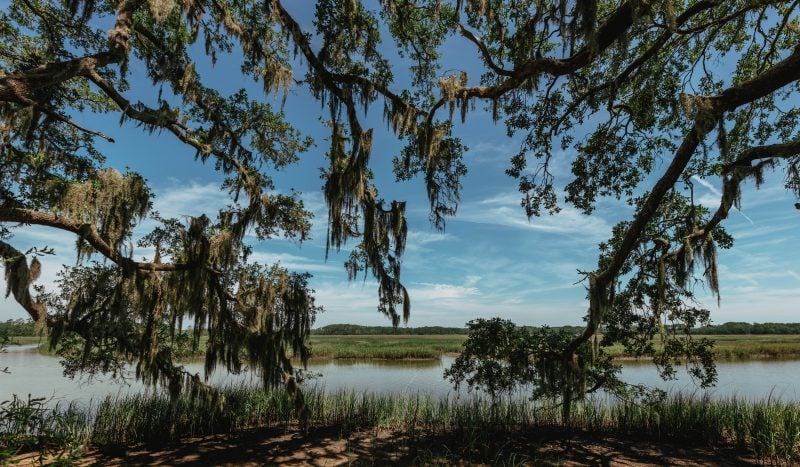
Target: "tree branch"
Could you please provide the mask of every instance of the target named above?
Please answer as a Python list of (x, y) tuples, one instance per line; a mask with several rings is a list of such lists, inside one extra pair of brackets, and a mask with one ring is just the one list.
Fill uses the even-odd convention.
[(26, 258), (24, 254), (7, 243), (0, 241), (0, 257), (4, 262), (5, 273), (7, 285), (6, 296), (13, 294), (14, 298), (28, 313), (33, 320), (38, 324), (43, 323), (46, 317), (46, 307), (32, 298), (29, 288), (32, 281), (36, 277), (31, 272)]
[(0, 207), (0, 223), (14, 223), (40, 225), (54, 228), (74, 233), (82, 238), (92, 246), (95, 250), (114, 263), (126, 270), (167, 271), (183, 271), (195, 269), (198, 265), (190, 263), (168, 263), (138, 262), (124, 256), (113, 248), (108, 242), (99, 235), (93, 225), (76, 221), (53, 213), (36, 211), (25, 209)]
[(118, 5), (114, 27), (109, 33), (109, 50), (98, 53), (60, 62), (47, 63), (24, 71), (9, 74), (0, 78), (0, 102), (11, 102), (28, 105), (35, 91), (57, 85), (74, 78), (85, 75), (91, 70), (123, 61), (127, 56), (129, 41), (129, 33), (135, 11), (144, 4), (146, 0), (121, 0)]
[[(707, 238), (717, 226), (728, 217), (729, 212), (736, 200), (740, 184), (750, 176), (754, 174), (757, 167), (775, 158), (787, 158), (800, 156), (800, 139), (792, 142), (752, 147), (742, 151), (737, 159), (723, 167), (722, 172), (724, 177), (722, 195), (719, 206), (709, 221), (702, 227), (694, 230), (686, 239)], [(678, 256), (686, 246), (683, 246), (677, 250), (670, 251), (667, 256)], [(759, 160), (763, 161), (754, 167), (752, 163)]]
[(665, 195), (676, 183), (704, 138), (713, 128), (723, 113), (763, 97), (792, 82), (800, 79), (800, 46), (793, 53), (780, 62), (757, 77), (727, 89), (716, 96), (700, 98), (703, 102), (699, 104), (694, 126), (685, 137), (669, 166), (650, 192), (644, 203), (639, 209), (624, 236), (605, 269), (597, 273), (590, 274), (590, 302), (589, 321), (585, 330), (566, 347), (564, 354), (565, 358), (572, 356), (579, 346), (586, 342), (596, 333), (605, 310), (610, 304), (615, 280), (630, 254), (640, 240), (642, 233), (655, 214)]
[[(607, 81), (588, 90), (573, 101), (554, 126), (556, 131), (561, 125), (577, 107), (589, 97), (601, 91), (610, 87), (617, 87), (630, 77), (630, 75), (640, 68), (651, 59), (659, 53), (664, 46), (674, 34), (674, 30), (668, 30), (664, 32), (638, 57), (632, 62), (618, 75), (613, 80)], [(709, 9), (719, 5), (720, 1), (700, 1), (689, 8), (676, 18), (675, 22), (677, 26), (683, 25), (693, 17)], [(611, 99), (608, 104), (611, 105)]]
[(470, 31), (463, 25), (459, 23), (458, 27), (460, 34), (475, 44), (479, 49), (484, 59), (490, 68), (498, 74), (505, 76), (513, 76), (514, 72), (503, 68), (495, 64), (490, 52), (480, 38)]
[[(553, 76), (563, 76), (574, 72), (586, 66), (616, 41), (625, 35), (627, 31), (634, 23), (638, 2), (634, 0), (629, 0), (618, 7), (598, 29), (592, 46), (586, 45), (579, 51), (569, 58), (559, 59), (548, 57), (536, 58), (525, 63), (511, 72), (511, 76), (497, 85), (487, 86), (466, 87), (457, 91), (456, 97), (464, 99), (476, 98), (487, 99), (496, 99), (507, 93), (520, 87), (525, 81), (543, 73)], [(433, 106), (428, 119), (445, 101), (444, 97)], [(709, 2), (715, 2), (720, 0), (709, 0)]]
[[(110, 82), (102, 77), (94, 70), (90, 70), (87, 77), (115, 102), (125, 116), (145, 124), (168, 130), (182, 142), (192, 147), (202, 154), (211, 154), (222, 161), (227, 162), (234, 166), (242, 176), (248, 176), (249, 170), (237, 160), (226, 153), (200, 141), (192, 136), (190, 131), (167, 111), (159, 111), (146, 107), (142, 110), (137, 110), (130, 101), (117, 91)], [(199, 106), (203, 108), (203, 104), (198, 102)]]
[(347, 102), (346, 98), (342, 93), (341, 89), (337, 83), (352, 85), (357, 85), (362, 88), (373, 90), (381, 94), (399, 108), (412, 109), (417, 116), (425, 116), (426, 112), (415, 108), (409, 104), (400, 96), (390, 90), (387, 86), (382, 83), (372, 81), (359, 75), (335, 73), (329, 71), (314, 52), (304, 32), (299, 24), (284, 7), (279, 0), (274, 0), (274, 4), (277, 8), (281, 21), (286, 27), (293, 40), (312, 68), (316, 71), (327, 88), (343, 102)]

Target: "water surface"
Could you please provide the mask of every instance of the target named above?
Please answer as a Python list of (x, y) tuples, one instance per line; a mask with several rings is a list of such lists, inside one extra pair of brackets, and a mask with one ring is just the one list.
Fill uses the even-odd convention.
[[(342, 360), (330, 360), (312, 361), (309, 368), (317, 376), (305, 384), (322, 386), (326, 391), (353, 390), (360, 392), (403, 394), (423, 393), (438, 397), (456, 394), (451, 384), (442, 377), (443, 371), (453, 363), (454, 357), (442, 357), (441, 360), (397, 361), (385, 360), (356, 361)], [(9, 399), (13, 395), (53, 398), (50, 403), (76, 401), (85, 404), (109, 395), (122, 395), (134, 392), (143, 392), (147, 389), (131, 379), (127, 384), (114, 383), (108, 378), (100, 378), (90, 381), (75, 380), (64, 377), (58, 358), (39, 354), (35, 345), (10, 347), (6, 353), (0, 354), (0, 368), (7, 367), (11, 374), (0, 374), (0, 401)], [(796, 360), (718, 362), (718, 384), (707, 392), (711, 397), (722, 398), (736, 395), (753, 399), (772, 397), (787, 401), (800, 401), (800, 361)], [(685, 371), (680, 371), (678, 380), (665, 382), (659, 378), (656, 368), (650, 362), (624, 362), (622, 379), (631, 383), (642, 383), (672, 391), (703, 393)], [(216, 385), (241, 382), (258, 383), (258, 377), (250, 372), (234, 375), (220, 370), (212, 375), (210, 382)], [(202, 373), (202, 365), (198, 363), (187, 364), (189, 370)]]

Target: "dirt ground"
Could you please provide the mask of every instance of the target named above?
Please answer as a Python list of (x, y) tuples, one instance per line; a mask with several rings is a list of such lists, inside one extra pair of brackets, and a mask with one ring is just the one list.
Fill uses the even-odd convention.
[[(76, 465), (120, 466), (124, 465), (187, 466), (249, 466), (272, 465), (291, 466), (388, 465), (473, 465), (646, 466), (651, 465), (698, 466), (770, 465), (763, 460), (759, 461), (747, 454), (727, 448), (714, 448), (642, 441), (609, 437), (596, 437), (588, 434), (538, 433), (503, 437), (493, 446), (464, 447), (464, 441), (444, 436), (410, 437), (402, 433), (384, 431), (356, 432), (343, 437), (336, 428), (315, 428), (306, 435), (296, 431), (287, 433), (281, 430), (257, 430), (231, 435), (219, 435), (189, 439), (162, 447), (147, 447), (138, 446), (88, 451)], [(16, 458), (20, 465), (34, 465), (37, 456), (30, 454)], [(464, 460), (467, 452), (471, 461)]]

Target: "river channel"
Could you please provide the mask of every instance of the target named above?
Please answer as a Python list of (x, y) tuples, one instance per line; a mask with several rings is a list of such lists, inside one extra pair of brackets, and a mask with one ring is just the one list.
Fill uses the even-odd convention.
[[(443, 378), (442, 372), (453, 363), (454, 357), (442, 357), (440, 360), (404, 361), (379, 361), (320, 360), (311, 362), (309, 368), (317, 376), (305, 384), (322, 386), (326, 391), (351, 390), (362, 392), (405, 394), (420, 393), (440, 397), (456, 394), (450, 383)], [(58, 358), (39, 354), (35, 345), (9, 347), (7, 352), (0, 354), (0, 369), (7, 367), (9, 374), (0, 374), (0, 401), (7, 400), (14, 394), (21, 396), (48, 397), (51, 403), (76, 401), (85, 405), (109, 395), (120, 395), (147, 390), (138, 383), (121, 384), (102, 378), (87, 382), (64, 377)], [(778, 398), (784, 401), (800, 401), (800, 360), (759, 360), (753, 361), (718, 362), (718, 384), (707, 392), (715, 399), (736, 396), (751, 399)], [(623, 364), (622, 379), (632, 383), (641, 383), (675, 392), (702, 393), (690, 376), (683, 370), (676, 381), (662, 381), (651, 362), (627, 362)], [(215, 385), (257, 381), (253, 374), (246, 372), (236, 375), (218, 371), (209, 380)], [(202, 372), (202, 364), (194, 363), (187, 365), (191, 371)]]

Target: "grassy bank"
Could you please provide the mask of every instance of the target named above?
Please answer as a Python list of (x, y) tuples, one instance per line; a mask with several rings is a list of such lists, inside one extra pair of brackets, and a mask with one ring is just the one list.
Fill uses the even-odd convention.
[[(800, 336), (794, 335), (698, 335), (693, 338), (707, 338), (714, 341), (714, 353), (716, 358), (720, 360), (753, 359), (786, 358), (800, 358)], [(627, 357), (622, 346), (612, 346), (607, 350), (611, 355), (618, 358)], [(655, 348), (659, 347), (658, 341)]]
[(47, 340), (39, 336), (14, 336), (9, 339), (9, 345), (19, 345), (38, 344), (43, 342)]
[(444, 354), (461, 352), (463, 343), (467, 337), (463, 335), (429, 335), (425, 336), (411, 335), (399, 335), (395, 336), (379, 335), (370, 336), (366, 335), (345, 336), (333, 335), (311, 335), (310, 342), (313, 358), (364, 359), (435, 359)]
[[(397, 396), (343, 392), (332, 394), (309, 390), (306, 399), (312, 413), (311, 426), (334, 427), (341, 435), (355, 431), (390, 430), (415, 437), (447, 435), (455, 444), (443, 448), (461, 459), (476, 461), (497, 460), (498, 441), (513, 433), (552, 429), (623, 437), (633, 443), (638, 440), (687, 442), (694, 445), (728, 445), (765, 459), (788, 461), (800, 458), (800, 406), (776, 401), (749, 401), (742, 399), (715, 401), (678, 395), (654, 404), (607, 404), (591, 401), (577, 405), (569, 420), (562, 419), (559, 407), (547, 404), (537, 405), (527, 401), (505, 401), (494, 404), (482, 399), (435, 399), (423, 395)], [(91, 445), (103, 449), (142, 443), (153, 446), (179, 439), (270, 427), (290, 430), (295, 428), (296, 412), (293, 405), (282, 391), (269, 392), (245, 387), (229, 387), (224, 390), (226, 403), (222, 407), (184, 397), (172, 403), (164, 396), (134, 396), (106, 399), (87, 412), (71, 405), (57, 412), (47, 410), (35, 417), (33, 428), (24, 426), (24, 417), (17, 417), (14, 423), (0, 422), (0, 445), (16, 440), (18, 446), (32, 448), (38, 443), (66, 443), (75, 457), (79, 446)], [(25, 437), (30, 441), (26, 447), (20, 440)]]
[[(311, 335), (310, 342), (313, 358), (338, 359), (437, 359), (446, 354), (456, 354), (461, 352), (466, 335)], [(714, 335), (712, 336), (694, 336), (698, 338), (706, 337), (715, 341), (714, 352), (717, 359), (724, 360), (766, 359), (777, 358), (800, 358), (800, 336), (790, 335)], [(44, 342), (40, 347), (40, 353), (51, 354), (48, 345), (40, 337), (13, 337), (12, 344), (31, 344)], [(621, 346), (612, 346), (607, 351), (615, 358), (628, 358)]]
[[(366, 335), (345, 336), (337, 335), (312, 335), (310, 342), (313, 356), (317, 358), (412, 359), (438, 358), (445, 353), (455, 354), (460, 352), (466, 335), (432, 335), (426, 336), (404, 335), (395, 336), (377, 335), (370, 336)], [(713, 336), (694, 336), (698, 338), (706, 337), (715, 341), (714, 352), (718, 359), (800, 358), (800, 336), (788, 335), (717, 335)], [(628, 357), (621, 346), (614, 346), (608, 349), (611, 355), (617, 358), (624, 358)]]

